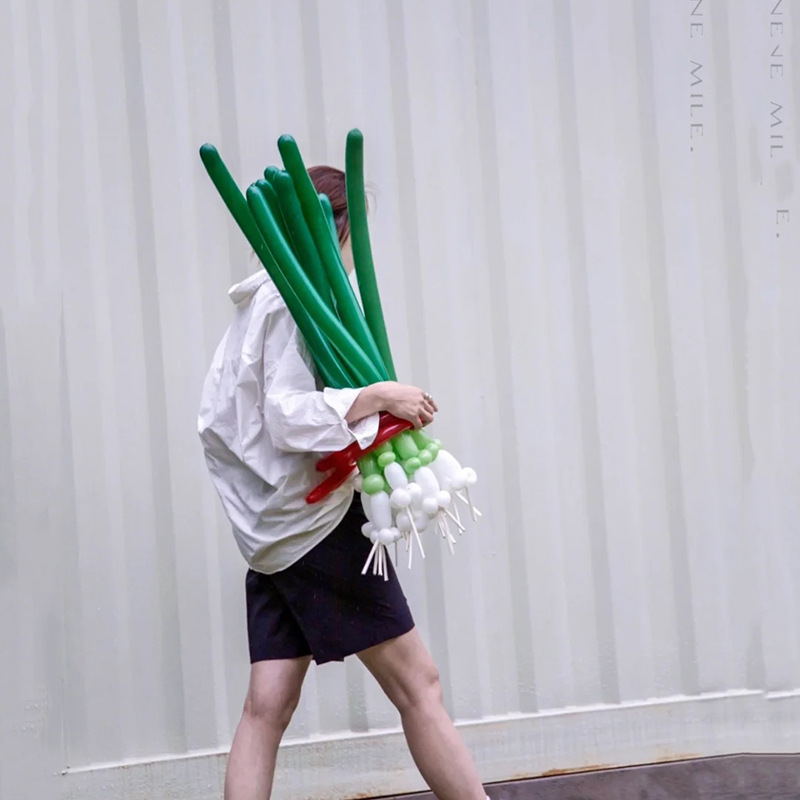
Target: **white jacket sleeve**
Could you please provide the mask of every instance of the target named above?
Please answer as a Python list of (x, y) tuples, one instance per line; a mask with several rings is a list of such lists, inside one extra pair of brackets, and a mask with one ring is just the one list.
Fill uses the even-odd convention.
[(315, 377), (310, 364), (311, 358), (295, 327), (284, 350), (274, 362), (265, 364), (264, 386), (265, 390), (264, 415), (269, 434), (275, 447), (287, 452), (332, 452), (340, 450), (356, 440), (362, 448), (373, 442), (378, 431), (379, 417), (377, 413), (349, 425), (345, 418), (362, 389), (354, 388), (318, 390)]

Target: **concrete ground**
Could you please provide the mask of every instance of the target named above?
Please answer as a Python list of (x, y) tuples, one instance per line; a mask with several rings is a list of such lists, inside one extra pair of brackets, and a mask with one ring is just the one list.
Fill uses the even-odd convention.
[[(486, 788), (491, 800), (800, 800), (800, 754), (794, 755), (736, 755), (600, 771), (544, 777), (491, 785)], [(389, 800), (434, 800), (433, 795), (426, 793), (384, 799)]]

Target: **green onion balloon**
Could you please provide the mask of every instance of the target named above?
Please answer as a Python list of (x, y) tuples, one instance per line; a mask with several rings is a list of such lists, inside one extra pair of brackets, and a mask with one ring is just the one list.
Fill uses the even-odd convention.
[[(213, 145), (201, 146), (200, 156), (218, 192), (280, 292), (310, 350), (323, 383), (334, 388), (359, 387), (396, 377), (382, 310), (369, 238), (363, 168), (363, 137), (357, 129), (348, 134), (346, 148), (346, 190), (355, 268), (364, 310), (359, 305), (342, 264), (333, 214), (328, 198), (316, 192), (293, 137), (283, 135), (278, 143), (285, 170), (268, 166), (263, 177), (248, 188), (245, 199)], [(388, 577), (386, 546), (406, 540), (409, 567), (416, 547), (424, 558), (421, 534), (428, 529), (440, 534), (451, 550), (455, 540), (451, 525), (459, 532), (465, 531), (458, 508), (460, 502), (476, 521), (480, 514), (473, 504), (469, 491), (478, 477), (422, 430), (403, 430), (409, 424), (382, 413), (380, 429), (373, 445), (363, 450), (356, 444), (320, 458), (318, 469), (332, 472), (307, 498), (312, 503), (343, 483), (357, 466), (356, 488), (362, 492), (362, 503), (368, 519), (362, 532), (374, 543), (363, 569)]]

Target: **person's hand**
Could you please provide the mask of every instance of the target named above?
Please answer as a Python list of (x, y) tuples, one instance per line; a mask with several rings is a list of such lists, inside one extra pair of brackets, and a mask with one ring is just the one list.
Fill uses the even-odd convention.
[(367, 386), (361, 392), (345, 417), (349, 424), (376, 412), (386, 411), (399, 418), (410, 421), (418, 428), (431, 423), (438, 408), (431, 395), (417, 387), (392, 381), (385, 381)]
[(431, 423), (438, 408), (430, 394), (415, 386), (393, 382), (387, 382), (382, 385), (384, 396), (384, 410), (401, 419), (410, 421), (418, 428)]

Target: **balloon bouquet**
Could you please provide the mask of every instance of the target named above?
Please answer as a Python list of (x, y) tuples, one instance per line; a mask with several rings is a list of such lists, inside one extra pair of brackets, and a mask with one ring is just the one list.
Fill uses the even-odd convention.
[[(385, 326), (370, 245), (363, 171), (363, 136), (359, 130), (351, 130), (346, 141), (346, 193), (355, 269), (363, 305), (362, 311), (342, 263), (335, 223), (329, 199), (316, 191), (294, 139), (286, 134), (277, 142), (285, 170), (270, 165), (243, 196), (214, 146), (205, 143), (200, 149), (201, 159), (215, 187), (281, 294), (310, 351), (323, 384), (332, 388), (359, 387), (396, 378)], [(357, 468), (356, 483), (368, 521), (361, 532), (374, 543), (363, 569), (388, 578), (387, 547), (404, 538), (411, 568), (415, 543), (424, 559), (421, 533), (431, 528), (444, 538), (452, 553), (454, 540), (451, 524), (460, 532), (465, 531), (458, 506), (463, 503), (474, 521), (480, 516), (468, 492), (478, 479), (473, 469), (464, 467), (436, 441), (407, 421), (382, 412), (378, 433), (372, 444), (363, 450), (356, 442), (338, 452), (327, 454), (318, 461), (317, 470), (332, 473), (307, 495), (307, 503), (315, 503), (343, 484)]]

